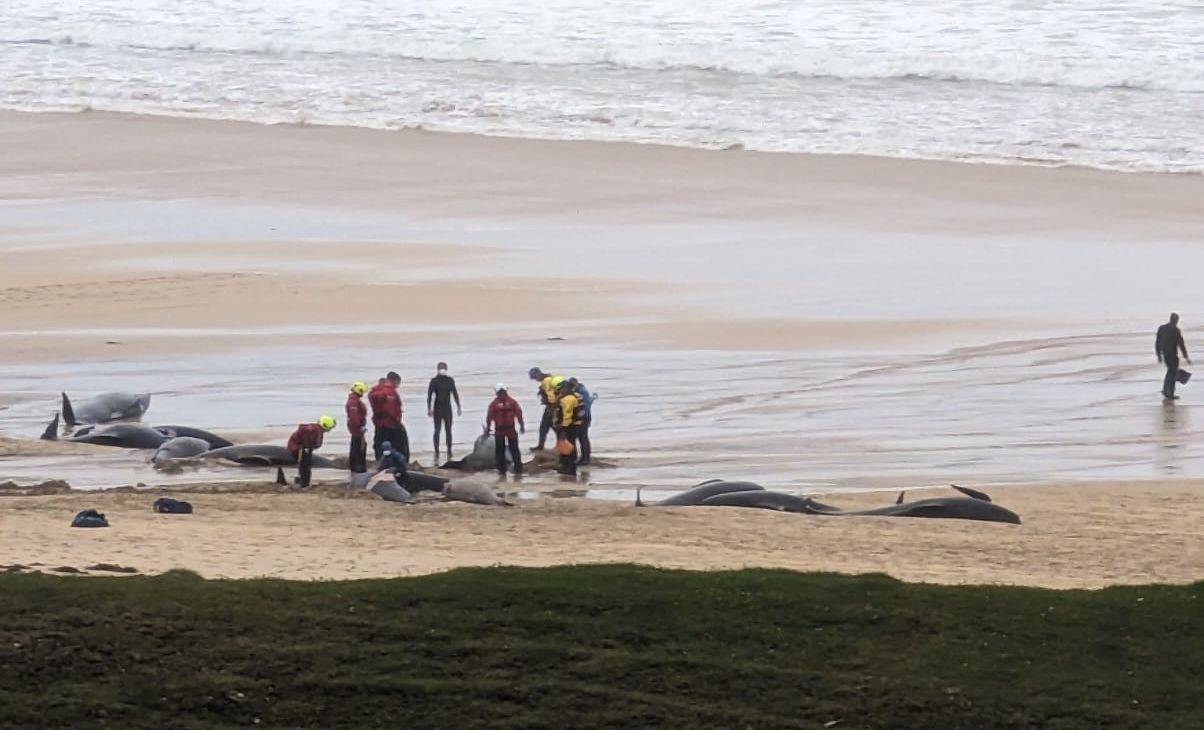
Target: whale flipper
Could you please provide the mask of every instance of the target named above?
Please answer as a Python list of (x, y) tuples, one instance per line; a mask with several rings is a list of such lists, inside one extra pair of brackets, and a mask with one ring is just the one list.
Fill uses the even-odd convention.
[(991, 497), (980, 491), (951, 484), (950, 486), (954, 489), (962, 493), (971, 498), (987, 502), (992, 502)]
[(61, 396), (61, 410), (64, 423), (68, 426), (73, 426), (77, 425), (73, 408), (70, 400), (66, 393), (62, 391)]
[(59, 415), (57, 412), (54, 417), (40, 437), (42, 440), (57, 441), (58, 439)]

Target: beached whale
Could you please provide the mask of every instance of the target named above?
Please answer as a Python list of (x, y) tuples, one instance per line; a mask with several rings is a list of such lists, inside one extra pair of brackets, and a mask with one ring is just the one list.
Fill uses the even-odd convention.
[(764, 491), (763, 487), (755, 483), (743, 481), (729, 481), (713, 479), (701, 483), (689, 489), (652, 504), (642, 502), (641, 495), (642, 486), (637, 489), (636, 506), (694, 506), (701, 505), (709, 498), (724, 494), (753, 491)]
[[(140, 424), (124, 423), (114, 423), (100, 426), (87, 426), (77, 431), (64, 441), (72, 443), (79, 443), (135, 449), (156, 449), (169, 439), (166, 435), (156, 430)], [(56, 414), (41, 436), (42, 440), (58, 441), (59, 414)]]
[[(495, 436), (486, 431), (478, 436), (474, 441), (472, 453), (462, 459), (456, 460), (450, 460), (444, 463), (440, 468), (475, 472), (480, 471), (496, 469), (496, 443)], [(508, 449), (505, 453), (507, 467), (512, 466), (513, 461)]]
[[(295, 466), (297, 462), (285, 446), (265, 444), (250, 444), (229, 446), (211, 450), (196, 456), (202, 459), (223, 459), (250, 466)], [(317, 468), (337, 468), (334, 462), (328, 458), (315, 454), (312, 458), (312, 467)]]
[(99, 424), (127, 420), (139, 420), (149, 407), (151, 398), (150, 394), (141, 394), (135, 395), (119, 392), (109, 392), (100, 394), (78, 404), (73, 404), (67, 394), (63, 391), (61, 411), (64, 423), (68, 426), (74, 426), (80, 424)]
[(169, 425), (165, 426), (152, 426), (156, 430), (171, 438), (180, 437), (186, 437), (204, 440), (208, 443), (210, 449), (215, 449), (232, 446), (233, 442), (217, 435), (201, 429), (184, 426)]
[(967, 494), (977, 494), (982, 496), (932, 498), (903, 503), (901, 493), (896, 504), (878, 508), (846, 511), (808, 498), (808, 514), (835, 516), (879, 516), (959, 519), (1021, 524), (1021, 520), (1017, 514), (990, 501), (989, 497), (975, 490), (969, 490), (954, 486), (954, 488)]
[(477, 504), (496, 506), (513, 506), (505, 498), (497, 494), (492, 487), (482, 484), (457, 482), (447, 484), (442, 491), (445, 498), (450, 501), (459, 501)]
[(149, 460), (156, 465), (163, 464), (174, 459), (194, 457), (212, 449), (209, 442), (204, 439), (186, 436), (181, 436), (170, 438), (161, 444)]

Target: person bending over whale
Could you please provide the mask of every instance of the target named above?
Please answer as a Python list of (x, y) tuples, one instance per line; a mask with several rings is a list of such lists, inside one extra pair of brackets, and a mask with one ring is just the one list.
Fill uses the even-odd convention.
[(312, 467), (312, 452), (322, 446), (324, 438), (324, 434), (332, 430), (336, 424), (335, 419), (328, 415), (323, 415), (314, 423), (300, 424), (296, 430), (290, 437), (287, 443), (287, 449), (298, 463), (298, 475), (296, 482), (302, 489), (310, 486)]
[(544, 449), (548, 433), (552, 430), (557, 420), (557, 407), (558, 389), (564, 381), (564, 376), (545, 373), (538, 367), (532, 367), (528, 374), (530, 379), (539, 383), (538, 395), (544, 410), (539, 427), (539, 433), (537, 445), (531, 448), (531, 451), (540, 451)]
[(437, 375), (431, 379), (428, 387), (427, 402), (428, 417), (433, 418), (434, 426), (433, 442), (434, 448), (434, 463), (441, 463), (439, 459), (440, 447), (440, 430), (445, 430), (448, 460), (452, 460), (452, 399), (455, 403), (457, 416), (462, 416), (461, 404), (454, 378), (447, 374), (448, 366), (444, 361), (437, 364)]

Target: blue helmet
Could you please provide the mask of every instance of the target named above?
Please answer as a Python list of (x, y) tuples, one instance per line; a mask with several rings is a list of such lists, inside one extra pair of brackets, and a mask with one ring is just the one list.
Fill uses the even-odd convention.
[(390, 441), (382, 441), (381, 447), (383, 452), (390, 452), (394, 449)]
[(539, 379), (543, 373), (539, 367), (533, 367), (528, 371), (529, 379)]

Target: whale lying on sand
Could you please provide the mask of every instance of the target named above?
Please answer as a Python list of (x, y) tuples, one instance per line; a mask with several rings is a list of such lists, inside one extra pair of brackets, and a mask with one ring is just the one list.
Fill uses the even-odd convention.
[[(115, 423), (106, 425), (84, 427), (65, 440), (72, 443), (79, 443), (136, 449), (156, 449), (169, 439), (166, 435), (156, 430), (140, 424), (126, 423)], [(58, 441), (59, 414), (56, 414), (41, 436), (42, 440)]]
[[(485, 431), (475, 439), (472, 452), (461, 460), (450, 460), (444, 463), (440, 468), (467, 471), (482, 471), (496, 469), (495, 436)], [(512, 458), (507, 450), (505, 454), (507, 466), (512, 466)]]
[(153, 464), (158, 465), (177, 459), (197, 456), (212, 449), (210, 443), (204, 439), (185, 436), (170, 438), (162, 443), (152, 456), (150, 460)]
[(443, 490), (444, 498), (450, 501), (459, 501), (477, 504), (496, 506), (513, 506), (505, 498), (499, 495), (488, 485), (473, 483), (449, 483)]
[(231, 441), (212, 433), (201, 429), (185, 426), (168, 425), (166, 426), (153, 426), (155, 430), (159, 431), (170, 438), (181, 437), (187, 437), (199, 439), (206, 441), (209, 445), (209, 449), (216, 449), (234, 445)]
[(69, 426), (81, 424), (101, 424), (116, 421), (140, 419), (149, 407), (151, 398), (150, 394), (141, 394), (135, 395), (119, 392), (109, 392), (100, 394), (78, 404), (73, 405), (67, 394), (63, 391), (61, 411), (64, 423)]
[[(195, 458), (208, 459), (223, 459), (250, 466), (292, 466), (298, 463), (285, 446), (262, 444), (250, 444), (229, 446), (210, 450), (200, 454)], [(326, 457), (314, 454), (312, 458), (312, 464), (314, 468), (337, 468), (333, 461)]]
[(910, 502), (903, 502), (904, 493), (900, 493), (895, 505), (863, 510), (843, 510), (807, 497), (768, 491), (759, 485), (749, 482), (728, 482), (712, 480), (650, 505), (642, 502), (640, 495), (641, 488), (637, 488), (636, 506), (724, 506), (770, 509), (800, 514), (827, 516), (874, 516), (960, 519), (1022, 524), (1019, 516), (1007, 509), (993, 503), (989, 496), (976, 490), (951, 485), (966, 496), (922, 499)]

